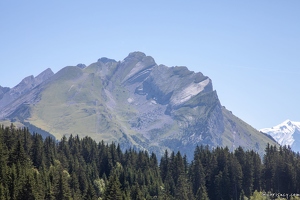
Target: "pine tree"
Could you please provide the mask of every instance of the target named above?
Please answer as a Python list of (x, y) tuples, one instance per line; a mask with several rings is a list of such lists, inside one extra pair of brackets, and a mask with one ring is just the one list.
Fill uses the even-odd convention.
[(205, 176), (203, 167), (201, 162), (199, 158), (200, 157), (196, 157), (196, 158), (192, 163), (190, 173), (191, 173), (190, 177), (192, 184), (192, 189), (195, 196), (198, 192), (199, 188), (205, 189), (206, 191), (205, 180)]
[(175, 194), (176, 188), (173, 177), (172, 177), (170, 173), (167, 173), (167, 175), (165, 179), (164, 183), (165, 189), (164, 187), (164, 192), (167, 196), (171, 195), (169, 196), (174, 196)]
[(231, 155), (230, 158), (228, 165), (229, 165), (228, 170), (229, 170), (229, 174), (231, 193), (232, 199), (239, 200), (242, 195), (242, 187), (243, 175), (242, 168), (237, 158), (233, 155)]
[(122, 192), (120, 188), (120, 183), (118, 178), (117, 173), (114, 172), (114, 173), (110, 175), (109, 181), (105, 191), (105, 194), (104, 199), (109, 200), (122, 200)]
[(178, 178), (176, 187), (175, 198), (179, 200), (184, 199), (190, 199), (188, 198), (189, 194), (188, 187), (186, 179), (184, 175), (182, 173)]
[(32, 140), (31, 135), (28, 128), (26, 127), (22, 129), (22, 140), (24, 151), (25, 151), (27, 155), (29, 155), (32, 143)]
[(7, 184), (8, 182), (8, 187), (10, 198), (11, 199), (17, 199), (17, 196), (20, 189), (20, 184), (18, 180), (17, 169), (16, 171), (16, 166), (17, 165), (13, 164), (12, 165), (10, 168), (8, 175), (8, 179)]
[[(0, 183), (4, 184), (2, 186), (3, 188), (5, 184), (3, 183), (6, 183), (7, 179), (8, 168), (7, 164), (8, 156), (8, 152), (6, 147), (2, 139), (3, 135), (2, 136), (3, 128), (0, 132)], [(3, 190), (4, 192), (4, 189)]]
[(218, 173), (219, 174), (215, 176), (214, 184), (215, 188), (215, 198), (212, 199), (217, 199), (221, 200), (225, 199), (223, 198), (224, 196), (224, 191), (225, 187), (223, 190), (223, 174), (221, 171)]
[(54, 139), (50, 137), (47, 137), (44, 141), (44, 145), (43, 143), (44, 149), (45, 161), (45, 165), (48, 167), (50, 167), (50, 165), (54, 165), (54, 161), (57, 157), (57, 150), (56, 143)]
[(54, 194), (56, 199), (67, 200), (71, 198), (71, 194), (68, 182), (68, 176), (69, 176), (67, 172), (65, 171), (60, 170), (59, 172), (59, 176), (55, 187), (55, 192)]
[(164, 182), (166, 178), (168, 173), (169, 173), (169, 161), (168, 152), (166, 149), (164, 155), (161, 159), (160, 166), (159, 165), (160, 170), (160, 174), (163, 182)]
[(78, 171), (76, 171), (77, 176), (79, 184), (79, 188), (81, 192), (81, 193), (83, 196), (87, 193), (88, 187), (88, 179), (86, 171), (82, 165), (80, 165)]
[(96, 193), (94, 187), (93, 188), (92, 184), (89, 184), (86, 195), (85, 195), (84, 199), (87, 200), (97, 200)]
[[(178, 182), (178, 180), (180, 175), (184, 176), (186, 175), (185, 172), (186, 171), (185, 168), (183, 159), (179, 151), (178, 151), (175, 157), (173, 158), (171, 158), (171, 165), (169, 166), (172, 166), (172, 176), (174, 180), (175, 184), (176, 186)], [(171, 155), (172, 157), (172, 154)]]
[(81, 199), (81, 192), (80, 190), (78, 178), (75, 172), (74, 171), (71, 173), (70, 182), (71, 195), (73, 199)]
[(36, 200), (34, 199), (36, 199), (36, 195), (34, 190), (34, 186), (30, 177), (28, 176), (27, 175), (25, 183), (22, 185), (22, 189), (21, 187), (20, 190), (18, 194), (17, 199)]
[(251, 157), (249, 152), (246, 153), (246, 158), (244, 166), (242, 166), (243, 173), (243, 177), (244, 175), (242, 186), (243, 184), (243, 190), (246, 196), (248, 197), (252, 194), (253, 186), (253, 180), (254, 182), (253, 175), (253, 161), (252, 157)]
[(207, 192), (205, 187), (204, 186), (200, 186), (197, 191), (196, 196), (196, 200), (209, 200)]
[(19, 162), (22, 166), (26, 166), (26, 165), (28, 162), (28, 158), (25, 153), (23, 146), (23, 145), (20, 140), (18, 140), (16, 145), (14, 149), (13, 149), (11, 154), (10, 155), (10, 164), (15, 164)]
[(39, 169), (41, 166), (45, 164), (45, 160), (43, 146), (43, 141), (42, 136), (38, 134), (34, 134), (32, 137), (33, 137), (33, 140), (31, 148), (31, 159), (33, 163), (34, 166)]
[(273, 147), (268, 144), (266, 148), (263, 163), (264, 166), (263, 171), (263, 177), (262, 177), (264, 181), (264, 189), (267, 191), (274, 191), (272, 190), (276, 188), (273, 188), (275, 173), (275, 169), (277, 165), (275, 157), (277, 158), (275, 155), (275, 153)]
[(256, 153), (253, 151), (251, 151), (252, 157), (251, 155), (253, 162), (252, 160), (253, 166), (253, 188), (254, 192), (255, 190), (260, 191), (262, 186), (261, 185), (262, 166), (261, 159), (258, 153)]
[(131, 195), (131, 199), (142, 200), (144, 199), (143, 194), (138, 183), (136, 183), (132, 188), (130, 193)]
[(1, 182), (0, 184), (0, 200), (5, 200), (9, 199), (9, 192), (7, 187), (5, 187)]

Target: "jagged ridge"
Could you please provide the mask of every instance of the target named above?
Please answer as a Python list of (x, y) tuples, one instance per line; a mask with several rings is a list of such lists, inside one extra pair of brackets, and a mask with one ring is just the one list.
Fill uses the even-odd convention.
[(131, 146), (141, 149), (146, 149), (161, 154), (165, 149), (174, 150), (181, 150), (191, 158), (195, 146), (200, 144), (212, 147), (219, 145), (236, 146), (241, 145), (262, 152), (266, 143), (276, 144), (272, 140), (254, 129), (248, 128), (222, 107), (215, 90), (213, 90), (212, 81), (201, 73), (190, 72), (186, 67), (169, 67), (162, 65), (157, 65), (152, 57), (148, 56), (141, 52), (133, 52), (122, 61), (118, 62), (112, 59), (103, 58), (88, 66), (83, 65), (69, 66), (64, 68), (49, 78), (34, 86), (1, 109), (1, 118), (24, 121), (51, 133), (58, 138), (64, 135), (77, 134), (81, 136), (88, 135), (99, 141), (112, 142), (110, 141), (120, 142), (123, 148)]

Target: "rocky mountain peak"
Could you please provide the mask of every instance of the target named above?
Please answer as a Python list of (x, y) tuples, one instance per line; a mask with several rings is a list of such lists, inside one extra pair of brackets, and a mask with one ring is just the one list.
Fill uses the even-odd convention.
[(11, 89), (8, 87), (4, 87), (0, 86), (0, 99), (2, 99), (3, 95), (9, 91)]
[(146, 54), (142, 52), (137, 51), (135, 52), (129, 53), (129, 55), (124, 59), (135, 58), (137, 59), (140, 60), (144, 57), (146, 57)]
[(84, 64), (80, 63), (76, 65), (78, 67), (82, 69), (83, 69), (87, 66)]
[(297, 122), (289, 120), (285, 120), (285, 121), (271, 128), (266, 128), (259, 130), (262, 132), (267, 134), (271, 136), (281, 145), (287, 145), (291, 146), (294, 151), (300, 151), (300, 122)]
[(25, 78), (17, 85), (11, 89), (1, 96), (0, 94), (0, 109), (4, 107), (15, 100), (16, 99), (20, 97), (24, 94), (31, 90), (35, 87), (42, 83), (54, 75), (53, 71), (49, 68), (48, 68), (35, 77), (32, 75), (29, 76)]
[(289, 126), (293, 126), (293, 123), (289, 120), (287, 120), (283, 123), (285, 123)]
[(134, 52), (130, 53), (121, 63), (121, 66), (129, 66), (134, 67), (131, 65), (134, 65), (138, 63), (139, 62), (143, 63), (147, 65), (147, 63), (151, 63), (152, 65), (156, 65), (155, 61), (154, 60), (151, 56), (146, 56), (146, 54), (141, 52)]
[(243, 145), (247, 147), (252, 147), (259, 151), (263, 151), (266, 143), (275, 144), (268, 137), (251, 128), (228, 112), (223, 109), (216, 93), (213, 89), (211, 79), (199, 72), (196, 73), (183, 66), (169, 67), (162, 65), (158, 66), (153, 58), (141, 52), (132, 52), (121, 63), (111, 59), (102, 57), (95, 63), (89, 65), (83, 69), (75, 66), (68, 66), (54, 74), (49, 68), (35, 78), (31, 76), (24, 79), (22, 83), (4, 94), (0, 101), (0, 105), (6, 105), (0, 109), (0, 119), (10, 119), (24, 121), (51, 133), (59, 140), (62, 135), (77, 134), (84, 136), (89, 136), (99, 141), (103, 140), (109, 143), (113, 141), (121, 144), (122, 148), (132, 147), (146, 150), (160, 154), (166, 149), (175, 151), (181, 149), (190, 159), (193, 155), (193, 150), (196, 145), (223, 146), (236, 146)]
[(105, 64), (105, 63), (112, 62), (116, 62), (116, 60), (105, 57), (101, 57), (103, 58), (98, 59), (98, 62), (101, 62)]
[(50, 68), (48, 68), (42, 72), (38, 75), (36, 76), (34, 81), (35, 81), (34, 85), (36, 86), (40, 84), (55, 74), (53, 72)]

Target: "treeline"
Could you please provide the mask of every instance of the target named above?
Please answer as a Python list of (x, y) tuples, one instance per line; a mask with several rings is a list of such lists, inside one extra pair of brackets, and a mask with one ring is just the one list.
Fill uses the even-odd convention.
[[(254, 191), (268, 191), (272, 194), (292, 194), (296, 195), (300, 193), (300, 156), (286, 147), (267, 146), (265, 155), (262, 161), (259, 155), (253, 151), (245, 151), (240, 147), (231, 153), (228, 148), (219, 147), (212, 150), (202, 146), (196, 148), (194, 152), (194, 159), (189, 163), (186, 157), (179, 152), (165, 152), (159, 163), (155, 154), (131, 149), (122, 152), (119, 145), (113, 143), (109, 145), (102, 142), (97, 143), (89, 137), (81, 138), (77, 136), (63, 137), (59, 143), (49, 136), (44, 139), (38, 133), (30, 134), (27, 128), (15, 129), (12, 124), (11, 127), (0, 127), (0, 200), (5, 199), (110, 199), (116, 200), (121, 199), (199, 199), (203, 200), (207, 199), (216, 200), (243, 199), (247, 198), (256, 199), (252, 196)], [(261, 198), (270, 199), (271, 195), (266, 195)], [(255, 196), (260, 194), (256, 192)]]

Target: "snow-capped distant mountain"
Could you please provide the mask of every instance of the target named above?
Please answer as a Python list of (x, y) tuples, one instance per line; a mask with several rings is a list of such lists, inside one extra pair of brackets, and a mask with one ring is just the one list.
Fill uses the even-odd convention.
[(278, 125), (271, 128), (265, 128), (260, 130), (260, 131), (270, 135), (281, 145), (287, 145), (291, 146), (292, 150), (295, 151), (299, 151), (300, 153), (300, 122), (296, 122), (288, 120), (287, 120), (282, 123)]

